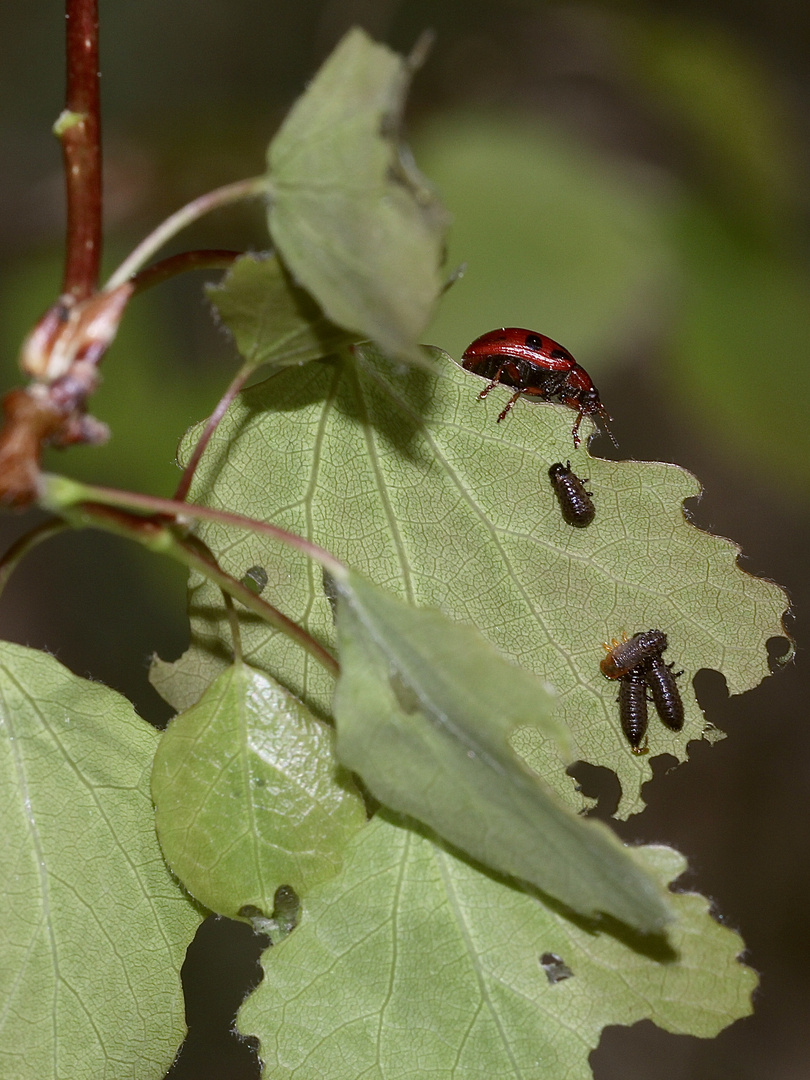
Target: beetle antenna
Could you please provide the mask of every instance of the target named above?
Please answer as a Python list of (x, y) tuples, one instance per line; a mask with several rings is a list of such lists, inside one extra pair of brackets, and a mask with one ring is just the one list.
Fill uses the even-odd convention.
[(601, 426), (610, 439), (616, 449), (619, 449), (619, 445), (610, 428), (608, 422), (613, 419), (603, 406), (600, 405), (597, 411), (602, 422)]

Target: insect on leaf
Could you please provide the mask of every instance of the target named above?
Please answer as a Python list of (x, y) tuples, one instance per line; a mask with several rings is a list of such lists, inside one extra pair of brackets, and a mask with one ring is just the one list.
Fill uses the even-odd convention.
[(452, 624), (438, 611), (413, 608), (354, 574), (339, 584), (338, 635), (342, 671), (335, 698), (339, 757), (385, 805), (414, 817), (490, 869), (528, 881), (587, 917), (604, 911), (645, 933), (659, 932), (670, 914), (662, 892), (604, 824), (585, 820), (566, 807), (512, 749), (508, 738), (518, 726), (531, 726), (546, 747), (546, 772), (562, 769), (554, 742), (567, 742), (552, 714), (554, 702), (539, 679), (509, 664), (472, 628)]
[[(620, 817), (642, 809), (641, 786), (652, 777), (650, 761), (658, 753), (685, 760), (689, 741), (719, 735), (704, 718), (689, 682), (698, 670), (711, 667), (722, 673), (732, 695), (752, 688), (768, 675), (767, 639), (784, 634), (781, 620), (789, 601), (779, 586), (741, 570), (735, 544), (697, 529), (684, 516), (683, 501), (701, 492), (697, 479), (676, 466), (655, 462), (601, 460), (571, 446), (572, 410), (561, 405), (519, 401), (502, 424), (494, 422), (511, 390), (497, 385), (483, 402), (476, 398), (485, 381), (465, 371), (438, 349), (430, 350), (435, 373), (421, 369), (391, 370), (374, 348), (365, 344), (336, 358), (281, 373), (243, 393), (224, 419), (198, 471), (192, 498), (258, 517), (308, 537), (369, 578), (418, 606), (439, 608), (450, 620), (475, 625), (505, 658), (552, 684), (557, 692), (557, 716), (567, 725), (582, 759), (615, 771), (621, 784)], [(649, 755), (633, 754), (620, 726), (616, 684), (601, 675), (602, 643), (653, 628), (668, 634), (666, 660), (685, 672), (677, 682), (684, 705), (684, 727), (674, 732), (650, 715)], [(237, 579), (255, 564), (265, 568), (269, 579), (263, 595), (330, 647), (336, 642), (333, 614), (317, 567), (269, 542), (219, 526), (204, 525), (199, 533)], [(267, 671), (322, 714), (330, 711), (333, 682), (281, 636), (251, 617), (241, 625), (246, 659)], [(186, 694), (222, 668), (230, 634), (217, 590), (194, 577), (191, 591), (192, 652), (174, 671)], [(552, 463), (567, 460), (592, 493), (596, 516), (587, 527), (574, 528), (564, 519), (547, 471)], [(514, 733), (511, 743), (571, 806), (584, 804), (569, 777), (546, 774), (536, 728), (523, 728)], [(594, 429), (585, 417), (583, 439)]]

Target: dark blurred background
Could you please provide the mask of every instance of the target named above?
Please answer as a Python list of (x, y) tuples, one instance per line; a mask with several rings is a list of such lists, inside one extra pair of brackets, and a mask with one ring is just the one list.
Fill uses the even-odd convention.
[[(659, 759), (646, 813), (618, 828), (629, 839), (671, 842), (691, 860), (687, 885), (705, 893), (748, 943), (746, 958), (763, 976), (754, 1013), (711, 1042), (667, 1035), (648, 1023), (608, 1030), (591, 1060), (597, 1080), (805, 1080), (810, 1071), (806, 1021), (810, 1015), (808, 825), (810, 814), (810, 731), (802, 640), (810, 589), (806, 539), (810, 517), (810, 363), (810, 204), (807, 193), (810, 7), (802, 0), (600, 0), (562, 4), (514, 0), (150, 0), (125, 4), (101, 0), (108, 270), (167, 213), (214, 186), (262, 171), (265, 145), (292, 101), (347, 27), (356, 24), (403, 52), (426, 26), (437, 32), (434, 50), (415, 82), (407, 119), (418, 164), (435, 181), (454, 216), (449, 265), (467, 262), (466, 275), (450, 292), (426, 339), (458, 356), (469, 341), (497, 324), (531, 326), (565, 343), (594, 376), (613, 416), (623, 456), (677, 462), (700, 477), (706, 492), (691, 510), (695, 522), (741, 544), (743, 568), (785, 584), (796, 608), (797, 662), (745, 696), (729, 699), (717, 673), (700, 672), (695, 687), (710, 720), (730, 735), (714, 747), (693, 743), (691, 763), (667, 773), (672, 759)], [(1, 636), (50, 651), (78, 674), (99, 679), (128, 695), (147, 719), (162, 724), (170, 713), (146, 681), (149, 655), (177, 656), (187, 640), (183, 573), (119, 540), (90, 533), (61, 536), (36, 549), (12, 580), (0, 604)], [(59, 148), (49, 129), (63, 105), (62, 0), (0, 5), (0, 201), (0, 356), (4, 387), (19, 381), (14, 361), (21, 335), (59, 291), (64, 205)], [(70, 474), (169, 496), (176, 482), (175, 447), (184, 429), (209, 411), (236, 365), (229, 343), (213, 328), (194, 276), (147, 293), (134, 303), (105, 365), (107, 377), (93, 410), (114, 429), (110, 446), (54, 455), (48, 464)], [(257, 972), (249, 931), (209, 919), (185, 965), (191, 1033), (173, 1080), (256, 1077), (255, 1056), (227, 1032), (238, 1001)], [(255, 208), (226, 210), (198, 224), (177, 247), (265, 247), (261, 215)], [(607, 812), (616, 795), (604, 773), (581, 770)], [(30, 515), (0, 518), (4, 546), (36, 520)]]

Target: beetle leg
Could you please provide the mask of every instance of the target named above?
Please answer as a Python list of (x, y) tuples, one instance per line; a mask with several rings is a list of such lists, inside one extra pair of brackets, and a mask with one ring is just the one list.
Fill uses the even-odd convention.
[(521, 378), (520, 372), (516, 365), (510, 360), (505, 360), (498, 368), (489, 384), (479, 393), (478, 400), (483, 400), (494, 387), (505, 384), (502, 378), (503, 372), (507, 370), (513, 381), (512, 385), (520, 384)]
[(497, 422), (500, 423), (506, 416), (513, 407), (517, 400), (521, 397), (523, 392), (522, 390), (518, 390), (509, 400), (506, 405), (497, 418)]
[(581, 443), (581, 440), (578, 433), (580, 425), (584, 415), (584, 411), (580, 409), (575, 423), (572, 429), (573, 440), (575, 449), (578, 449)]

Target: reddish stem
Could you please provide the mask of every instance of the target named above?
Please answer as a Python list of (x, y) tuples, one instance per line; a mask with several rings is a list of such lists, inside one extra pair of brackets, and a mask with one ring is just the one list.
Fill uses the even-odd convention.
[(254, 197), (269, 197), (267, 176), (259, 176), (226, 185), (200, 196), (181, 208), (164, 221), (136, 247), (112, 275), (105, 286), (105, 290), (113, 290), (134, 276), (155, 253), (182, 230), (216, 208)]
[(206, 269), (228, 269), (244, 253), (236, 251), (221, 249), (202, 249), (182, 252), (165, 258), (134, 275), (130, 280), (135, 294), (139, 293), (170, 278), (191, 270)]
[(166, 518), (181, 523), (193, 520), (209, 521), (228, 526), (245, 529), (257, 535), (263, 535), (283, 544), (318, 562), (326, 571), (341, 582), (348, 574), (347, 567), (327, 551), (312, 541), (274, 525), (241, 515), (208, 507), (96, 485), (90, 485), (45, 473), (40, 491), (41, 503), (58, 514), (68, 516), (70, 507), (88, 503), (117, 508), (141, 510), (151, 514), (156, 521)]
[(271, 625), (297, 643), (336, 678), (340, 672), (339, 664), (327, 649), (303, 628), (222, 569), (208, 547), (193, 535), (179, 536), (165, 520), (153, 517), (143, 518), (118, 508), (88, 502), (75, 507), (83, 525), (96, 526), (137, 541), (154, 550), (172, 555), (190, 568), (198, 571)]
[(101, 224), (102, 198), (97, 0), (66, 0), (66, 39), (67, 73), (66, 109), (56, 127), (62, 144), (66, 178), (67, 200), (67, 247), (62, 291), (78, 301), (88, 298), (97, 288), (102, 243)]
[(7, 582), (21, 560), (34, 546), (69, 527), (67, 522), (59, 518), (51, 518), (37, 525), (13, 542), (0, 559), (0, 593), (4, 589)]
[(339, 677), (340, 669), (338, 662), (326, 648), (303, 628), (279, 610), (258, 596), (231, 575), (222, 570), (207, 546), (191, 534), (184, 539), (177, 539), (177, 549), (184, 557), (185, 562), (191, 569), (196, 569), (218, 585), (245, 606), (301, 646), (328, 671), (335, 677)]
[(222, 396), (214, 410), (208, 419), (181, 477), (173, 498), (178, 501), (184, 501), (187, 495), (200, 460), (208, 444), (216, 429), (229, 407), (241, 390), (247, 379), (257, 366), (253, 363), (246, 363), (238, 371)]

